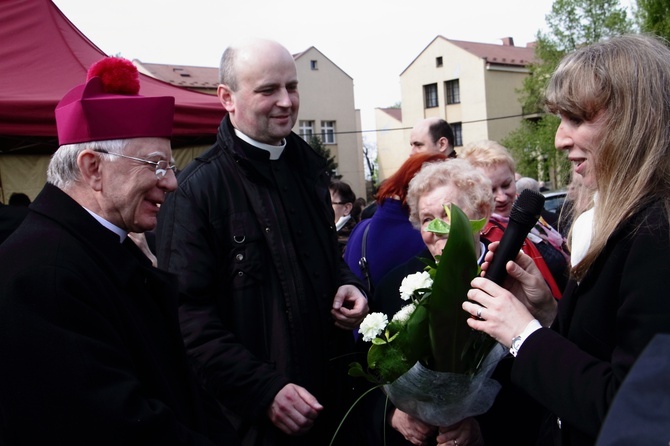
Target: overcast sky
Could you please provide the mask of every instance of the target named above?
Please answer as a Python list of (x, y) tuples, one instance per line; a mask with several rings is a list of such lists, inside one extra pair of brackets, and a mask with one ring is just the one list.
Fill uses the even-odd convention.
[(355, 105), (361, 110), (363, 130), (372, 130), (374, 126), (374, 108), (391, 106), (400, 101), (399, 75), (437, 35), (450, 39), (499, 44), (502, 37), (512, 37), (517, 47), (533, 41), (538, 30), (545, 30), (545, 17), (551, 10), (552, 0), (341, 0), (334, 2), (299, 0), (272, 1), (268, 0), (107, 0), (53, 0), (63, 13), (94, 43), (106, 53), (147, 62), (216, 67), (223, 49), (234, 39), (251, 36), (268, 37), (280, 42), (294, 54), (313, 46), (354, 79)]

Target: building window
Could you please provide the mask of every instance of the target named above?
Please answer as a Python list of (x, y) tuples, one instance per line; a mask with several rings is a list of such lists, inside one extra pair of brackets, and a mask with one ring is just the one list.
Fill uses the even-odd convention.
[(433, 108), (438, 106), (437, 84), (424, 85), (424, 94), (425, 108)]
[(321, 139), (324, 144), (336, 144), (335, 135), (335, 121), (321, 121)]
[(311, 60), (310, 62), (310, 66), (311, 70), (318, 70), (318, 61), (316, 60)]
[(447, 104), (456, 104), (461, 102), (460, 97), (460, 91), (459, 80), (458, 79), (445, 82), (446, 95), (447, 101), (446, 99)]
[(462, 125), (462, 123), (452, 123), (450, 124), (454, 134), (454, 146), (463, 146)]
[(305, 121), (301, 120), (299, 123), (299, 133), (302, 138), (309, 143), (314, 135), (314, 121)]
[(443, 57), (439, 56), (441, 57), (436, 57), (436, 67), (438, 67), (438, 68), (443, 66)]

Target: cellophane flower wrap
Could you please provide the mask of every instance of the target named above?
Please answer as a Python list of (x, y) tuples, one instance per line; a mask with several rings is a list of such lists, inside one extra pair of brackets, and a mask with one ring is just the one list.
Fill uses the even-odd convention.
[(471, 222), (460, 208), (452, 204), (444, 206), (450, 223), (435, 219), (428, 225), (428, 231), (449, 235), (441, 255), (433, 259), (421, 259), (427, 265), (425, 271), (405, 277), (400, 289), (400, 298), (409, 301), (390, 321), (384, 313), (373, 313), (367, 316), (360, 328), (363, 339), (372, 343), (367, 355), (367, 369), (359, 363), (351, 363), (349, 375), (363, 377), (381, 386), (397, 408), (431, 425), (438, 426), (449, 426), (465, 418), (485, 413), (491, 406), (500, 388), (500, 384), (489, 378), (498, 362), (506, 353), (506, 349), (487, 335), (473, 330), (467, 324), (468, 314), (462, 310), (462, 303), (466, 300), (471, 280), (480, 272), (472, 233), (485, 225), (485, 220)]

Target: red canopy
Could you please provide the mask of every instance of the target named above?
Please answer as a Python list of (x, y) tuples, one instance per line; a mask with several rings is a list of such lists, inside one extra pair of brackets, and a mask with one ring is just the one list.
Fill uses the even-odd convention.
[[(54, 151), (57, 147), (56, 129), (54, 113), (56, 105), (67, 91), (85, 81), (88, 67), (106, 55), (81, 33), (50, 0), (1, 0), (0, 5), (0, 99), (0, 154), (18, 150), (27, 151)], [(147, 96), (174, 96), (176, 101), (175, 120), (173, 130), (173, 145), (201, 144), (212, 140), (225, 111), (215, 96), (183, 89), (141, 74), (140, 94)]]

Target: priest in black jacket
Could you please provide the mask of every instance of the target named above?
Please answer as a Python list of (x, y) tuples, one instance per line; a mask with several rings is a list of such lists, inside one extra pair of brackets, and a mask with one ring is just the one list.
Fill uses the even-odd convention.
[[(181, 329), (189, 356), (205, 385), (228, 410), (245, 446), (265, 446), (328, 445), (351, 402), (348, 398), (347, 371), (354, 340), (352, 332), (367, 314), (367, 301), (360, 289), (362, 285), (344, 262), (337, 240), (325, 161), (300, 137), (291, 131), (297, 120), (299, 105), (298, 80), (295, 62), (290, 52), (277, 42), (256, 38), (228, 46), (222, 57), (218, 96), (227, 113), (220, 126), (216, 144), (181, 171), (179, 189), (165, 201), (156, 230), (158, 266), (179, 275)], [(345, 426), (337, 437), (339, 444), (352, 445), (344, 439), (353, 432)]]
[(126, 235), (153, 229), (160, 206), (167, 193), (177, 188), (170, 146), (174, 108), (174, 97), (139, 97), (139, 76), (130, 61), (109, 57), (90, 68), (88, 81), (68, 92), (55, 109), (60, 146), (50, 163), (45, 187), (31, 206), (31, 211), (12, 237), (0, 247), (0, 359), (3, 368), (0, 383), (0, 444), (119, 445), (193, 445), (238, 444), (231, 427), (215, 403), (204, 395), (188, 364), (178, 325), (176, 301), (176, 279), (170, 274), (157, 270)]

